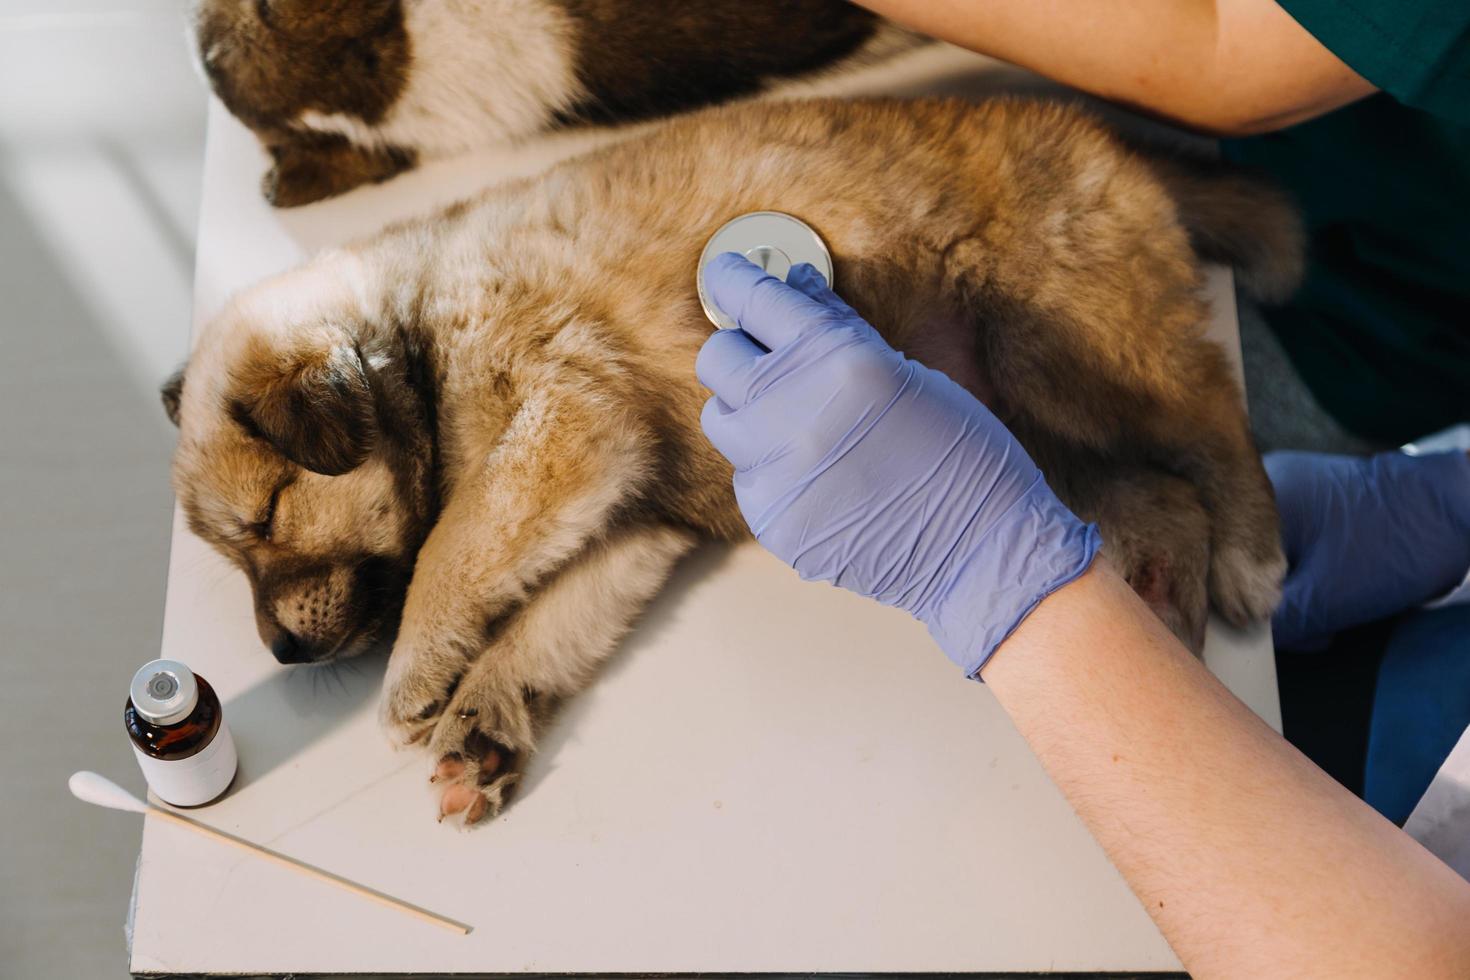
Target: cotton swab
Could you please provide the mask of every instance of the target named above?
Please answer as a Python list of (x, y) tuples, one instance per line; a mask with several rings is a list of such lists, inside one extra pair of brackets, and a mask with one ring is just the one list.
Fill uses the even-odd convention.
[(71, 776), (68, 783), (70, 790), (79, 800), (103, 807), (155, 816), (304, 875), (327, 883), (462, 935), (469, 934), (471, 927), (435, 914), (252, 843), (214, 829), (141, 800), (117, 784), (94, 772), (80, 771)]

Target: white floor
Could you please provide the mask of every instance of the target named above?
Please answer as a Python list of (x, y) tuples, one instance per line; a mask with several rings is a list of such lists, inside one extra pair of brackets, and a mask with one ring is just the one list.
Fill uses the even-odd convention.
[(202, 159), (205, 92), (188, 59), (184, 0), (0, 0), (0, 227), (0, 774), (0, 974), (9, 980), (105, 980), (127, 976), (123, 927), (140, 829), (137, 818), (85, 808), (66, 794), (66, 776), (84, 766), (129, 775), (133, 789), (141, 789), (120, 723), (131, 670), (157, 652), (171, 505), (166, 469), (173, 438), (155, 395), (159, 383), (184, 354)]

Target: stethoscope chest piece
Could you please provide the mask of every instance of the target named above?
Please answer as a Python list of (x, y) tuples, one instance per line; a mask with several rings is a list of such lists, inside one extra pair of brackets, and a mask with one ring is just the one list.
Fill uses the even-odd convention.
[(784, 281), (793, 266), (805, 262), (819, 270), (830, 286), (834, 286), (831, 254), (822, 239), (809, 225), (794, 216), (774, 211), (759, 211), (738, 216), (720, 227), (711, 237), (702, 251), (696, 276), (699, 300), (707, 317), (717, 328), (730, 329), (738, 325), (711, 300), (704, 281), (704, 267), (716, 256), (725, 252), (741, 254), (771, 275)]

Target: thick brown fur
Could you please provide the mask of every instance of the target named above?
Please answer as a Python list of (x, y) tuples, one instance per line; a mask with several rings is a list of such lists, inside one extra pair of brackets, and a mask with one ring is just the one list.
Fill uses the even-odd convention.
[(596, 40), (595, 47), (579, 46), (577, 66), (587, 96), (562, 115), (567, 118), (610, 122), (664, 115), (758, 91), (769, 79), (799, 75), (825, 67), (851, 54), (874, 34), (879, 19), (865, 9), (839, 0), (757, 0), (749, 3), (647, 2), (624, 0), (558, 0), (578, 26), (578, 37)]
[[(700, 539), (738, 539), (747, 533), (731, 492), (731, 470), (698, 430), (705, 392), (694, 376), (695, 355), (710, 332), (695, 293), (695, 260), (709, 235), (737, 213), (784, 210), (812, 224), (832, 248), (838, 291), (897, 347), (946, 372), (985, 401), (1017, 433), (1066, 503), (1102, 526), (1107, 554), (1186, 643), (1198, 647), (1208, 603), (1237, 624), (1269, 613), (1284, 569), (1273, 499), (1222, 351), (1203, 338), (1202, 261), (1190, 243), (1207, 230), (1145, 158), (1073, 107), (1002, 99), (975, 104), (935, 100), (816, 101), (709, 110), (337, 252), (242, 294), (202, 335), (182, 388), (175, 484), (189, 523), (251, 576), (264, 641), (309, 661), (352, 654), (400, 620), (385, 682), (381, 718), (398, 740), (430, 747), (447, 810), (475, 819), (500, 807), (533, 748), (535, 706), (579, 691), (683, 552)], [(1276, 198), (1224, 176), (1218, 192), (1236, 196), (1230, 236), (1251, 260), (1295, 264), (1290, 215)], [(281, 405), (299, 405), (326, 425), (280, 417)], [(406, 593), (388, 594), (412, 570)], [(363, 418), (364, 384), (374, 408)]]

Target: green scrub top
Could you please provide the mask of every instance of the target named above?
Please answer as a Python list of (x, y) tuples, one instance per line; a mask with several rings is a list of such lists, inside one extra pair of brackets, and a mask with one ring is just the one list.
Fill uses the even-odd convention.
[(1470, 418), (1470, 0), (1278, 0), (1282, 7), (1329, 50), (1382, 91), (1338, 111), (1280, 132), (1226, 143), (1227, 157), (1269, 171), (1296, 195), (1309, 227), (1309, 270), (1302, 290), (1285, 307), (1265, 312), (1291, 360), (1322, 406), (1347, 428), (1371, 440), (1395, 445)]

